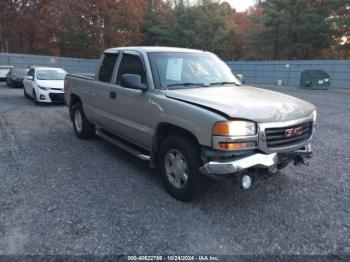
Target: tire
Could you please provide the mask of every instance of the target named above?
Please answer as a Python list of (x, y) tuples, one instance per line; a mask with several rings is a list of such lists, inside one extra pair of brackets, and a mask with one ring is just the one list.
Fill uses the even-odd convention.
[(40, 103), (37, 98), (36, 93), (33, 89), (33, 99), (34, 103), (36, 106), (40, 105)]
[(95, 125), (89, 122), (86, 117), (81, 103), (79, 102), (71, 106), (72, 119), (74, 131), (77, 137), (81, 139), (90, 139), (94, 137), (95, 135)]
[(200, 151), (199, 146), (195, 144), (192, 140), (184, 136), (176, 135), (171, 135), (163, 140), (159, 152), (159, 164), (162, 180), (168, 192), (174, 197), (182, 201), (191, 201), (199, 194), (203, 180), (203, 175), (200, 173), (199, 168), (202, 163), (200, 156)]
[(24, 93), (24, 97), (28, 99), (29, 98), (31, 97), (27, 94), (27, 93), (24, 87), (23, 86)]

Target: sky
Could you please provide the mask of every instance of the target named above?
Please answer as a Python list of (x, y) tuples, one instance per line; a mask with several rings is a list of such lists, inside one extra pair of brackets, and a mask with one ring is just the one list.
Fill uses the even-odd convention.
[(254, 4), (254, 0), (223, 0), (219, 2), (223, 2), (225, 1), (227, 2), (234, 8), (239, 12), (244, 11), (249, 7), (253, 5)]

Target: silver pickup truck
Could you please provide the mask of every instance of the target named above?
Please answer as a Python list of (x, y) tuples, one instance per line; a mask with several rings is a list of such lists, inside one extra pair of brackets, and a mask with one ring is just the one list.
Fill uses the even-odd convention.
[(285, 167), (291, 162), (302, 165), (312, 155), (311, 142), (316, 121), (316, 110), (314, 105), (296, 98), (279, 93), (242, 85), (225, 63), (212, 53), (196, 50), (161, 47), (128, 47), (108, 49), (104, 52), (95, 78), (75, 75), (67, 75), (65, 81), (65, 97), (76, 134), (79, 138), (87, 139), (97, 135), (109, 141), (143, 160), (149, 161), (152, 167), (158, 167), (165, 185), (170, 194), (181, 200), (191, 200), (200, 190), (203, 177), (230, 175), (238, 178), (243, 188), (248, 189), (252, 184), (254, 177), (260, 174), (273, 174)]

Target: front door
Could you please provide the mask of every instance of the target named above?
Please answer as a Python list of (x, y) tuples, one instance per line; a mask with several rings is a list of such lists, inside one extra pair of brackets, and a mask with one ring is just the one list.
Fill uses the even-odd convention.
[(142, 83), (148, 85), (147, 77), (143, 59), (140, 53), (128, 51), (123, 53), (118, 69), (116, 78), (117, 102), (115, 112), (118, 116), (118, 120), (121, 128), (118, 131), (121, 136), (145, 148), (150, 148), (151, 144), (152, 131), (149, 126), (150, 122), (150, 111), (151, 105), (150, 103), (153, 90), (149, 89), (147, 91), (143, 91), (125, 87), (122, 80), (123, 74), (136, 74), (141, 76)]
[(35, 69), (33, 68), (29, 70), (26, 77), (24, 78), (23, 83), (25, 91), (28, 95), (33, 96), (34, 84)]

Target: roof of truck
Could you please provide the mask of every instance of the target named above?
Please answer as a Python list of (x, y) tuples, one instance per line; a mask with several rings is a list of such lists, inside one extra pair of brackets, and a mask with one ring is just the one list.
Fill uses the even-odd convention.
[(151, 52), (180, 52), (199, 53), (207, 53), (204, 51), (193, 49), (182, 48), (172, 47), (150, 46), (133, 46), (131, 47), (124, 47), (112, 48), (105, 50), (105, 53), (112, 53), (117, 52), (122, 50), (125, 51), (136, 51), (148, 53)]

